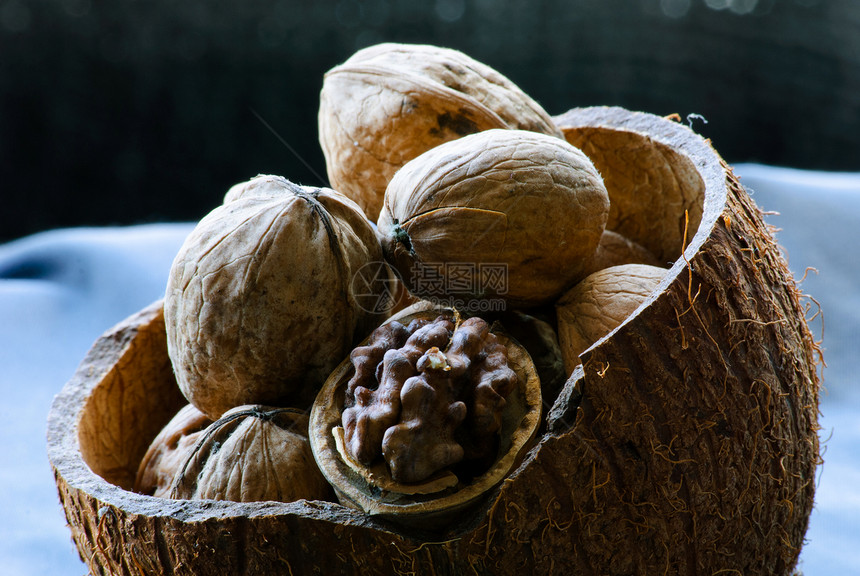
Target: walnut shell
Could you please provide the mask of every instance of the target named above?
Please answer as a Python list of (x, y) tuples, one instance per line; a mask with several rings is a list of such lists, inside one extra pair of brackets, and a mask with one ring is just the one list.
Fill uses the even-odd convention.
[(557, 138), (523, 130), (488, 130), (437, 146), (407, 163), (389, 183), (377, 230), (386, 258), (401, 275), (410, 292), (424, 298), (455, 298), (468, 301), (480, 298), (501, 298), (513, 307), (529, 307), (551, 302), (581, 278), (587, 261), (595, 251), (603, 232), (610, 203), (601, 178), (590, 160), (576, 148)]
[(362, 49), (326, 74), (320, 96), (319, 135), (331, 186), (355, 200), (373, 221), (378, 217), (385, 189), (393, 174), (405, 163), (425, 151), (445, 142), (473, 133), (492, 128), (509, 128), (531, 130), (561, 137), (550, 116), (533, 100), (508, 79), (491, 68), (456, 50), (425, 45), (386, 43)]
[[(226, 202), (202, 219), (183, 244), (171, 268), (165, 298), (168, 349), (181, 390), (188, 400), (214, 420), (230, 408), (245, 404), (309, 406), (325, 378), (355, 344), (377, 325), (382, 318), (364, 306), (351, 291), (351, 282), (360, 268), (383, 259), (371, 224), (350, 199), (330, 189), (298, 186), (278, 176), (260, 176), (228, 193)], [(364, 288), (373, 296), (386, 290), (383, 284), (371, 281)]]
[(627, 264), (645, 264), (653, 266), (661, 266), (662, 264), (656, 256), (639, 244), (614, 231), (606, 229), (603, 233), (597, 248), (585, 268), (584, 275), (587, 276), (602, 269)]
[[(542, 404), (540, 381), (530, 357), (522, 346), (494, 327), (491, 334), (482, 319), (471, 318), (463, 320), (468, 324), (456, 341), (451, 340), (452, 331), (441, 336), (453, 343), (447, 350), (451, 373), (460, 370), (463, 357), (454, 358), (461, 346), (477, 345), (499, 354), (495, 347), (501, 346), (506, 366), (500, 371), (494, 360), (481, 354), (475, 356), (475, 397), (468, 401), (472, 412), (463, 422), (467, 435), (479, 439), (482, 433), (495, 438), (490, 456), (481, 462), (481, 468), (444, 468), (429, 477), (400, 480), (384, 460), (369, 464), (357, 461), (351, 454), (344, 431), (348, 411), (355, 410), (357, 405), (348, 406), (348, 389), (355, 384), (355, 375), (367, 362), (348, 358), (334, 371), (315, 401), (310, 415), (309, 436), (315, 458), (341, 503), (404, 525), (426, 528), (444, 527), (476, 504), (517, 465), (531, 446), (541, 420)], [(451, 319), (460, 317), (454, 310), (424, 302), (420, 302), (394, 315), (356, 350), (377, 357), (370, 345), (377, 341), (375, 335), (390, 343), (403, 341), (383, 332), (386, 325), (409, 326), (417, 337), (408, 339), (402, 350), (389, 349), (384, 358), (407, 349), (426, 350), (436, 336), (421, 333), (422, 329), (440, 327)], [(513, 388), (500, 393), (505, 399), (494, 402), (481, 394), (491, 385), (489, 375), (498, 375)], [(447, 402), (437, 403), (435, 396), (424, 407), (427, 418), (433, 419), (435, 408), (441, 408), (443, 419), (447, 413)], [(449, 448), (452, 439), (441, 426), (437, 429), (438, 443), (431, 451)], [(392, 426), (387, 431), (416, 424), (414, 413), (410, 420)], [(467, 451), (477, 448), (465, 436), (457, 434)], [(429, 461), (445, 454), (428, 454)], [(428, 354), (416, 354), (415, 358), (424, 358)], [(416, 379), (408, 377), (406, 384)]]
[(204, 431), (213, 421), (189, 403), (181, 409), (176, 414), (154, 439), (140, 463), (135, 481), (134, 490), (140, 493), (160, 497), (168, 497), (172, 481)]
[(300, 499), (323, 500), (331, 498), (331, 490), (315, 463), (307, 437), (308, 417), (304, 412), (293, 409), (249, 405), (233, 408), (208, 427), (175, 476), (170, 489), (170, 497), (174, 499), (204, 499), (243, 502), (271, 501), (292, 502)]
[(565, 368), (569, 375), (580, 362), (579, 355), (626, 320), (655, 290), (667, 272), (664, 268), (639, 264), (628, 264), (603, 269), (591, 274), (566, 293), (556, 304), (559, 340)]

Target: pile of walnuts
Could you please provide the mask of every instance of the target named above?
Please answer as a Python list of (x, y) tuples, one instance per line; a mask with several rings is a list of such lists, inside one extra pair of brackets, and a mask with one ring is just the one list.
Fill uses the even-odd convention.
[[(507, 313), (523, 312), (551, 326), (557, 358), (567, 377), (579, 363), (578, 354), (619, 324), (648, 297), (663, 276), (662, 264), (646, 249), (606, 227), (611, 202), (601, 175), (583, 152), (569, 143), (542, 107), (501, 74), (459, 52), (431, 46), (382, 43), (360, 51), (325, 75), (320, 98), (319, 135), (332, 188), (305, 187), (278, 176), (262, 175), (230, 188), (221, 204), (199, 222), (182, 247), (171, 268), (164, 302), (169, 354), (179, 387), (190, 404), (154, 441), (139, 470), (137, 490), (158, 496), (245, 500), (327, 499), (332, 494), (309, 452), (306, 412), (333, 369), (348, 357), (355, 368), (344, 399), (344, 445), (351, 458), (365, 466), (384, 460), (394, 480), (409, 484), (464, 463), (486, 467), (496, 455), (502, 410), (517, 378), (494, 334), (494, 320), (467, 313), (491, 300)], [(396, 296), (406, 288), (407, 300), (456, 301), (466, 314), (404, 324), (386, 321), (404, 299)], [(362, 293), (393, 304), (388, 310), (367, 309), (353, 289), (357, 277), (363, 278)], [(385, 273), (360, 276), (373, 265)], [(491, 269), (497, 273), (492, 282), (480, 274)]]

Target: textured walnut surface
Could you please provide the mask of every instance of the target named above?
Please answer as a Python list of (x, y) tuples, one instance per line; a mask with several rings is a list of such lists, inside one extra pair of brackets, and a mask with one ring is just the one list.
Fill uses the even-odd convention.
[[(333, 190), (299, 186), (279, 177), (261, 176), (228, 191), (225, 202), (201, 220), (189, 236), (172, 265), (165, 297), (165, 315), (169, 350), (180, 388), (192, 404), (214, 419), (235, 406), (253, 403), (308, 406), (329, 373), (381, 319), (352, 298), (350, 283), (362, 266), (381, 261), (381, 253), (371, 225), (353, 202)], [(383, 286), (369, 283), (368, 290), (382, 292)]]
[(296, 410), (253, 405), (233, 408), (205, 430), (200, 440), (188, 455), (172, 481), (169, 496), (175, 499), (198, 499), (227, 500), (239, 502), (271, 501), (290, 502), (301, 499), (324, 500), (331, 496), (330, 488), (316, 466), (307, 437), (308, 415)]
[(556, 304), (558, 320), (559, 339), (566, 370), (571, 373), (580, 361), (580, 354), (627, 319), (654, 291), (668, 271), (663, 268), (640, 264), (627, 264), (603, 269), (591, 274), (564, 295)]
[(500, 73), (456, 50), (424, 45), (386, 43), (362, 49), (326, 74), (320, 96), (319, 135), (332, 187), (352, 197), (374, 221), (378, 218), (386, 186), (393, 175), (405, 162), (439, 144), (486, 129), (505, 128), (532, 130), (561, 137), (561, 133), (546, 112), (536, 102)]
[[(601, 177), (587, 156), (561, 139), (522, 130), (489, 130), (440, 145), (407, 163), (394, 177), (386, 190), (385, 201), (378, 223), (378, 231), (386, 258), (395, 266), (412, 292), (424, 297), (503, 298), (512, 306), (530, 306), (550, 302), (581, 278), (587, 260), (594, 253), (603, 232), (610, 203)], [(471, 285), (452, 294), (427, 281), (436, 274), (447, 275), (450, 263), (471, 264), (476, 267), (494, 264), (505, 269), (501, 285)]]
[(616, 232), (607, 229), (603, 232), (596, 250), (588, 262), (583, 273), (586, 276), (605, 268), (627, 264), (645, 264), (653, 266), (669, 265), (669, 262), (661, 262), (655, 255), (638, 243), (631, 240)]
[(161, 431), (152, 442), (140, 464), (134, 486), (135, 491), (159, 497), (167, 497), (173, 479), (193, 449), (206, 427), (212, 424), (211, 420), (190, 403), (181, 409)]

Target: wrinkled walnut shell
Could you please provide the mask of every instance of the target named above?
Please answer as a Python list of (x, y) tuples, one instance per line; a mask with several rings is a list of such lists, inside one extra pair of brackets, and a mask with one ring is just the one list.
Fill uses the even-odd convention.
[(204, 499), (243, 502), (271, 501), (290, 502), (302, 499), (323, 500), (330, 498), (331, 490), (316, 466), (307, 437), (308, 419), (306, 413), (293, 409), (251, 405), (237, 407), (228, 411), (217, 421), (208, 427), (173, 479), (169, 496), (174, 499)]
[[(201, 220), (186, 240), (172, 264), (165, 297), (165, 316), (169, 352), (180, 388), (189, 401), (214, 420), (233, 407), (248, 403), (308, 407), (327, 376), (356, 343), (374, 328), (382, 317), (356, 299), (350, 284), (362, 267), (379, 266), (382, 256), (372, 226), (352, 201), (333, 190), (300, 186), (276, 176), (260, 176), (229, 190), (224, 203)], [(368, 295), (381, 294), (385, 288), (381, 281), (366, 284)]]
[(586, 276), (606, 268), (628, 264), (645, 264), (653, 266), (660, 266), (664, 264), (648, 250), (639, 244), (612, 230), (604, 230), (596, 250), (588, 262), (583, 273)]
[(566, 293), (556, 304), (559, 340), (565, 368), (569, 375), (581, 361), (579, 355), (626, 320), (655, 290), (668, 271), (663, 268), (639, 264), (628, 264), (603, 269), (591, 274)]
[[(319, 394), (311, 412), (309, 434), (312, 449), (322, 472), (333, 487), (341, 503), (402, 524), (420, 527), (434, 527), (443, 525), (465, 509), (477, 503), (481, 496), (498, 484), (520, 460), (531, 445), (540, 422), (542, 407), (539, 379), (529, 356), (519, 344), (496, 332), (495, 336), (505, 348), (509, 366), (517, 375), (517, 384), (508, 396), (501, 417), (498, 453), (487, 470), (475, 477), (461, 481), (448, 470), (418, 483), (403, 483), (395, 481), (384, 463), (367, 466), (349, 457), (345, 449), (341, 425), (345, 408), (346, 388), (354, 373), (353, 363), (348, 359), (335, 370)], [(442, 312), (449, 314), (454, 312), (443, 308), (427, 309), (424, 302), (406, 309), (390, 320), (406, 324), (416, 319), (433, 320)]]
[(509, 80), (491, 68), (455, 50), (423, 45), (384, 43), (361, 50), (326, 74), (320, 96), (319, 135), (331, 186), (355, 200), (372, 220), (377, 220), (387, 184), (396, 171), (409, 160), (444, 142), (487, 129), (504, 128), (530, 130), (561, 137), (560, 133), (547, 113), (532, 99)]
[[(388, 185), (377, 230), (386, 258), (403, 278), (410, 292), (426, 299), (456, 298), (466, 301), (482, 298), (500, 298), (514, 307), (529, 307), (552, 302), (580, 278), (601, 237), (609, 210), (609, 198), (601, 177), (590, 160), (578, 149), (557, 138), (522, 130), (489, 130), (437, 146), (405, 164)], [(491, 268), (500, 271), (496, 277), (487, 276)]]
[(157, 497), (167, 497), (174, 477), (182, 466), (206, 428), (211, 425), (213, 421), (189, 403), (181, 409), (161, 431), (151, 443), (139, 466), (134, 487), (135, 491)]

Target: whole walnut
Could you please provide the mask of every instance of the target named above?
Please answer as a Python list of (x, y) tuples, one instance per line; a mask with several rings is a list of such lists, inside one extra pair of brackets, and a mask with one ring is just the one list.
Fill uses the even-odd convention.
[[(330, 371), (347, 355), (355, 343), (368, 334), (383, 319), (357, 299), (350, 286), (360, 268), (381, 262), (382, 255), (371, 224), (352, 201), (334, 190), (300, 186), (278, 176), (260, 176), (229, 191), (224, 203), (202, 219), (186, 240), (172, 264), (164, 302), (168, 349), (180, 389), (189, 401), (214, 420), (230, 408), (245, 404), (309, 406)], [(380, 296), (387, 287), (372, 278), (361, 288), (371, 296)]]
[(530, 130), (561, 137), (561, 133), (541, 106), (500, 73), (456, 50), (426, 45), (386, 43), (362, 49), (325, 75), (320, 97), (319, 136), (331, 185), (356, 201), (374, 221), (379, 215), (386, 186), (393, 175), (403, 164), (420, 154), (444, 142), (487, 129), (502, 128)]
[(559, 340), (565, 368), (569, 375), (580, 362), (579, 355), (624, 322), (654, 291), (668, 271), (664, 268), (640, 264), (627, 264), (603, 269), (590, 275), (566, 293), (556, 304)]
[(137, 492), (158, 497), (168, 497), (171, 482), (204, 431), (213, 421), (192, 405), (188, 404), (177, 412), (151, 443), (139, 466), (134, 488)]
[(332, 498), (331, 488), (317, 467), (308, 440), (308, 417), (304, 412), (289, 408), (278, 408), (256, 405), (238, 406), (226, 412), (223, 417), (209, 426), (205, 431), (202, 438), (190, 453), (172, 481), (170, 497), (176, 499), (207, 499), (243, 502), (268, 501), (292, 502), (300, 499), (323, 500)]
[(523, 130), (488, 130), (437, 146), (405, 164), (389, 183), (377, 229), (386, 259), (397, 269), (411, 293), (427, 299), (461, 299), (500, 298), (515, 308), (551, 303), (582, 277), (587, 263), (598, 245), (609, 212), (609, 199), (601, 177), (585, 154), (561, 139)]

